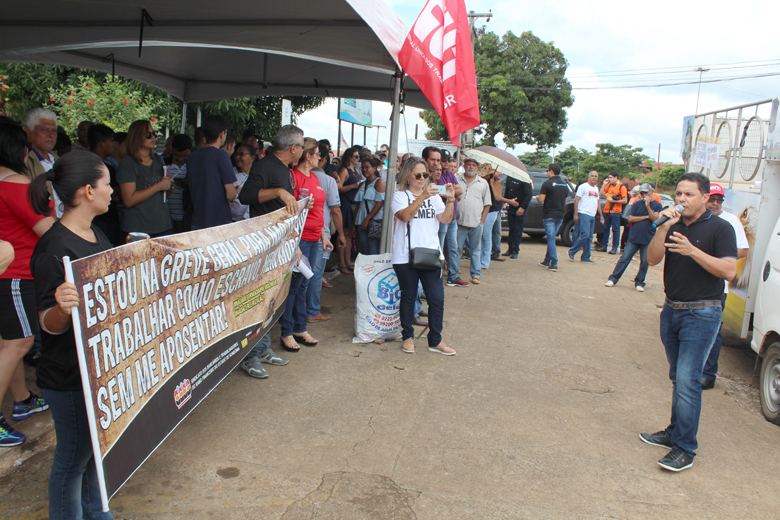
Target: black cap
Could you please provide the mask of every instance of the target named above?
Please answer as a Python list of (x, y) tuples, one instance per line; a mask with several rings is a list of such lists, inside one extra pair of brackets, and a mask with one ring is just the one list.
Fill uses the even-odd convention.
[(446, 149), (440, 149), (441, 155), (441, 160), (442, 162), (449, 161), (451, 157), (451, 153)]

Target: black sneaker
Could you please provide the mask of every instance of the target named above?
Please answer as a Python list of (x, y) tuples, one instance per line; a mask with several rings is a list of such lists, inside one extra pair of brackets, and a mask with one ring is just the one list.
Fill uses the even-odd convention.
[(550, 271), (557, 272), (558, 268), (557, 265), (549, 265), (548, 270)]
[(513, 253), (509, 250), (501, 254), (501, 256), (511, 256)]
[(605, 246), (601, 245), (597, 245), (594, 249), (595, 251), (602, 252), (606, 252), (607, 250), (607, 248)]
[(539, 265), (543, 267), (548, 268), (550, 267), (550, 263), (545, 261), (541, 261), (543, 262), (539, 262), (538, 266)]
[(692, 467), (693, 459), (687, 455), (684, 451), (678, 448), (674, 448), (664, 457), (658, 461), (658, 465), (665, 469), (675, 472), (679, 472)]
[(642, 441), (652, 445), (672, 449), (672, 444), (665, 430), (663, 430), (652, 434), (644, 433), (640, 433), (640, 438)]
[(704, 378), (702, 378), (702, 390), (708, 390), (714, 388), (715, 381), (710, 379)]
[(510, 255), (510, 259), (517, 259), (518, 257), (518, 253), (513, 253)]

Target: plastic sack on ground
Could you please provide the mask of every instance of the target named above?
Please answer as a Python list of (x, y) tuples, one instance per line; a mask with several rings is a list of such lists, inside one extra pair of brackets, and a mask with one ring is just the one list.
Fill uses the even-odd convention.
[(391, 262), (391, 253), (376, 255), (358, 255), (354, 270), (356, 293), (355, 336), (352, 343), (370, 343), (378, 340), (395, 339), (401, 339), (401, 330), (399, 313), (401, 293), (398, 281)]

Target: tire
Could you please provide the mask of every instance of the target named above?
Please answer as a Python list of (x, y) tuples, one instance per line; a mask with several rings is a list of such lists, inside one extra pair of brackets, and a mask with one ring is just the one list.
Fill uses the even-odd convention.
[(762, 362), (760, 376), (760, 400), (762, 411), (767, 421), (780, 425), (780, 342), (775, 342), (767, 349)]
[(572, 234), (575, 223), (573, 219), (572, 219), (562, 224), (560, 232), (561, 241), (563, 245), (567, 247), (571, 247), (573, 243), (573, 238)]
[(543, 233), (527, 233), (529, 237), (530, 237), (537, 240), (541, 239), (545, 237), (545, 234)]

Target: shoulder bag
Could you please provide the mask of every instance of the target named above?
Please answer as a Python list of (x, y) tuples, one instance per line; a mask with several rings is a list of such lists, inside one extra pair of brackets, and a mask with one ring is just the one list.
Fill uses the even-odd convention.
[[(409, 251), (409, 267), (416, 270), (423, 271), (432, 271), (441, 270), (443, 265), (439, 249), (419, 247), (411, 249), (411, 220), (407, 222), (407, 236)], [(411, 205), (411, 199), (407, 192), (407, 197), (409, 200), (409, 205)]]
[[(368, 225), (368, 237), (371, 239), (375, 239), (380, 240), (382, 233), (382, 224), (379, 220), (370, 219)], [(364, 197), (363, 201), (367, 217), (370, 212), (366, 200)], [(378, 201), (375, 201), (375, 205), (379, 203)], [(368, 187), (364, 190), (367, 192)], [(375, 179), (374, 183), (378, 182)]]

